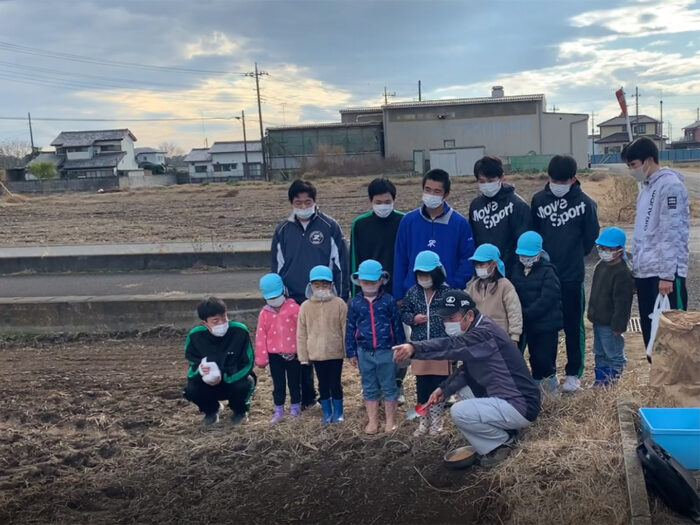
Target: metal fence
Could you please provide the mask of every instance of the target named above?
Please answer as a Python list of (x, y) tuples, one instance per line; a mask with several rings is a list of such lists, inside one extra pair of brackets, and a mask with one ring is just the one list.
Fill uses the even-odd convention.
[[(663, 150), (659, 152), (659, 160), (669, 162), (700, 161), (700, 149), (673, 149), (671, 150)], [(590, 160), (590, 164), (602, 164), (621, 163), (623, 162), (619, 153), (610, 153), (608, 154), (601, 154), (591, 155)]]

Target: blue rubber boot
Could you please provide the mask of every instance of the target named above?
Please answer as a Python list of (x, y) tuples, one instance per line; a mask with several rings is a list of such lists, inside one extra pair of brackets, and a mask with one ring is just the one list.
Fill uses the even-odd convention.
[[(609, 386), (610, 382), (610, 378), (614, 370), (609, 367), (605, 366), (601, 366), (599, 367), (595, 367), (594, 372), (595, 376), (595, 380), (593, 386), (595, 388), (600, 388), (604, 387)], [(619, 371), (618, 376), (619, 378)]]
[(330, 422), (335, 423), (344, 422), (343, 409), (343, 399), (332, 399), (332, 404), (333, 414)]
[(320, 400), (319, 402), (321, 406), (323, 415), (321, 420), (322, 424), (326, 424), (331, 422), (333, 415), (332, 399), (328, 398), (330, 399)]

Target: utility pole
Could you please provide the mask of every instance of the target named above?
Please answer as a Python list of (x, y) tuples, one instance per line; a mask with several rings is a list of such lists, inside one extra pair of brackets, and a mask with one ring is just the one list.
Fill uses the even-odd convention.
[(669, 135), (669, 139), (672, 143), (672, 124), (670, 121), (668, 125), (669, 132), (668, 137)]
[(421, 80), (419, 80), (418, 83), (418, 100), (419, 102), (422, 101), (422, 89)]
[(663, 138), (663, 101), (664, 100), (660, 99), (660, 120), (659, 131), (659, 135), (661, 138), (660, 142), (662, 151), (664, 148), (664, 144), (665, 142)]
[(553, 105), (552, 108), (552, 112), (555, 113), (556, 113), (556, 112), (559, 108), (555, 105)]
[(258, 71), (258, 66), (256, 61), (254, 72), (245, 73), (245, 76), (254, 77), (256, 83), (257, 101), (259, 116), (260, 135), (262, 159), (262, 174), (264, 179), (268, 181), (268, 176), (266, 162), (264, 134), (261, 106), (260, 92), (259, 81), (259, 77), (263, 75), (269, 76), (268, 72)]
[(639, 94), (638, 87), (635, 87), (635, 102), (636, 108), (635, 115), (635, 126), (633, 129), (633, 135), (637, 135), (639, 130), (639, 98), (641, 95)]
[(31, 147), (31, 151), (32, 157), (33, 157), (35, 149), (33, 137), (33, 132), (32, 127), (31, 116), (29, 112), (28, 113), (28, 118), (30, 137)]
[(593, 156), (595, 153), (595, 123), (594, 125), (596, 113), (592, 112), (591, 113), (591, 144), (592, 148), (591, 153)]
[(389, 93), (388, 94), (387, 89), (385, 85), (383, 94), (384, 96), (384, 102), (386, 106), (388, 103), (388, 97), (394, 97), (396, 96), (396, 92)]
[(244, 169), (244, 177), (247, 177), (249, 172), (249, 165), (248, 156), (247, 141), (244, 109), (241, 112), (241, 117), (234, 117), (237, 119), (241, 120), (243, 129), (244, 147), (244, 156), (245, 160)]

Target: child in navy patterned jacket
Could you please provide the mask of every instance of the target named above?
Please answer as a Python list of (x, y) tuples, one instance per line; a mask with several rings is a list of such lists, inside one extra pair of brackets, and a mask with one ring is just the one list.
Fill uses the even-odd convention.
[(384, 397), (386, 423), (385, 432), (392, 432), (396, 427), (396, 412), (398, 393), (396, 382), (396, 365), (393, 361), (392, 346), (405, 342), (405, 335), (400, 318), (399, 309), (393, 297), (383, 291), (383, 284), (388, 280), (388, 273), (384, 272), (380, 263), (369, 258), (363, 262), (352, 276), (353, 283), (359, 285), (363, 291), (351, 300), (348, 307), (346, 335), (346, 355), (354, 366), (359, 368), (362, 380), (363, 394), (369, 422), (365, 428), (366, 434), (375, 434), (378, 430), (378, 404), (380, 392)]

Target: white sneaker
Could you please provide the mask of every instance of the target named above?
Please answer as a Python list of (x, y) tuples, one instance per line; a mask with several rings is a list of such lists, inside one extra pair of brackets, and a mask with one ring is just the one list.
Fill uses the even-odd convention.
[(567, 375), (562, 385), (561, 390), (569, 393), (578, 391), (581, 387), (580, 383), (580, 379), (576, 376), (571, 376)]

